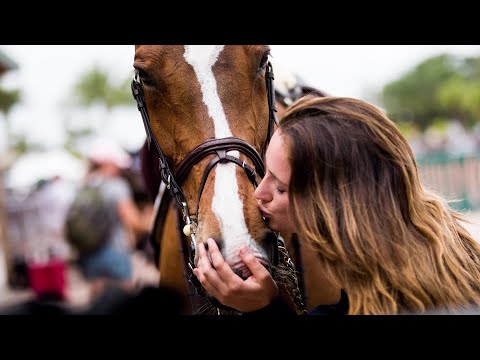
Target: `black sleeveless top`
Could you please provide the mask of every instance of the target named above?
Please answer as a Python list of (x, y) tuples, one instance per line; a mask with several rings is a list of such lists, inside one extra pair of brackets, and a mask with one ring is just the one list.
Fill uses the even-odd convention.
[[(336, 304), (324, 305), (320, 305), (309, 311), (306, 315), (346, 315), (349, 308), (349, 304), (348, 297), (345, 291), (342, 288), (340, 301)], [(256, 311), (245, 313), (244, 315), (250, 316), (277, 315), (295, 315), (294, 311), (292, 310), (284, 300), (277, 296), (270, 304), (263, 308)]]

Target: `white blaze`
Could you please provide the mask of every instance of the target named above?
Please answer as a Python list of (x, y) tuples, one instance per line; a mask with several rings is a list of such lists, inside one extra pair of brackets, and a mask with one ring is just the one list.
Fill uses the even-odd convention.
[[(212, 209), (219, 221), (224, 242), (224, 254), (227, 259), (237, 258), (237, 249), (243, 244), (255, 247), (257, 251), (264, 252), (256, 246), (248, 231), (244, 218), (243, 205), (238, 194), (238, 185), (236, 175), (236, 165), (232, 163), (217, 164), (215, 168), (216, 174), (214, 188), (214, 196), (212, 202)], [(207, 107), (208, 113), (213, 120), (216, 138), (221, 138), (233, 136), (228, 124), (222, 104), (217, 91), (217, 86), (213, 71), (213, 67), (224, 46), (214, 45), (187, 45), (185, 49), (184, 58), (193, 67), (202, 91), (203, 101)], [(231, 151), (231, 155), (238, 157), (238, 151)]]

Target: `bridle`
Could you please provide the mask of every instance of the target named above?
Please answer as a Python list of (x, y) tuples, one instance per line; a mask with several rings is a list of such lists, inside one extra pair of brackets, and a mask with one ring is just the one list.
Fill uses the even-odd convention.
[[(258, 186), (256, 176), (264, 177), (265, 173), (263, 161), (268, 144), (273, 133), (275, 124), (278, 124), (275, 105), (275, 93), (273, 87), (274, 75), (272, 65), (268, 61), (265, 74), (269, 115), (269, 119), (266, 140), (260, 156), (256, 149), (245, 141), (236, 137), (230, 137), (218, 139), (210, 139), (202, 143), (187, 154), (174, 173), (172, 172), (168, 162), (152, 130), (139, 72), (135, 71), (131, 85), (132, 93), (142, 117), (147, 137), (147, 142), (149, 149), (153, 138), (159, 162), (159, 169), (162, 181), (171, 193), (165, 192), (167, 200), (162, 199), (163, 206), (169, 202), (172, 197), (183, 217), (183, 234), (190, 238), (190, 249), (184, 249), (184, 259), (188, 265), (187, 272), (188, 279), (198, 294), (207, 299), (217, 308), (227, 308), (215, 299), (206, 295), (205, 291), (193, 273), (196, 246), (195, 235), (197, 227), (199, 206), (204, 187), (210, 172), (217, 164), (231, 162), (241, 167), (254, 187)], [(214, 155), (204, 170), (197, 196), (196, 211), (191, 214), (181, 186), (192, 168), (203, 159), (210, 155)], [(285, 246), (282, 237), (276, 236), (272, 243), (273, 247), (271, 263), (276, 266), (279, 261), (278, 246)], [(234, 149), (245, 156), (253, 163), (253, 168), (240, 158), (227, 154)]]

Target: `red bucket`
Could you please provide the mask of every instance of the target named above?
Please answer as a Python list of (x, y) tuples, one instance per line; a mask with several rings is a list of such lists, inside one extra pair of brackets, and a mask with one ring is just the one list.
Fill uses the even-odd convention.
[(46, 296), (61, 300), (65, 300), (66, 282), (66, 266), (63, 260), (54, 259), (56, 260), (51, 260), (47, 263), (37, 264), (32, 263), (28, 265), (28, 275), (30, 287), (32, 288), (37, 298)]

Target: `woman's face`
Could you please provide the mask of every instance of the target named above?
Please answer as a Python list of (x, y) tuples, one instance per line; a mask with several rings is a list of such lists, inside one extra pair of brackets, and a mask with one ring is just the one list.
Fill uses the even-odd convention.
[(291, 175), (291, 168), (288, 159), (289, 148), (281, 134), (281, 130), (277, 130), (272, 137), (266, 153), (266, 174), (265, 176), (255, 191), (255, 195), (258, 202), (258, 206), (270, 229), (277, 232), (287, 233), (291, 233), (295, 232), (295, 227), (292, 219), (290, 215), (290, 209), (288, 191)]

